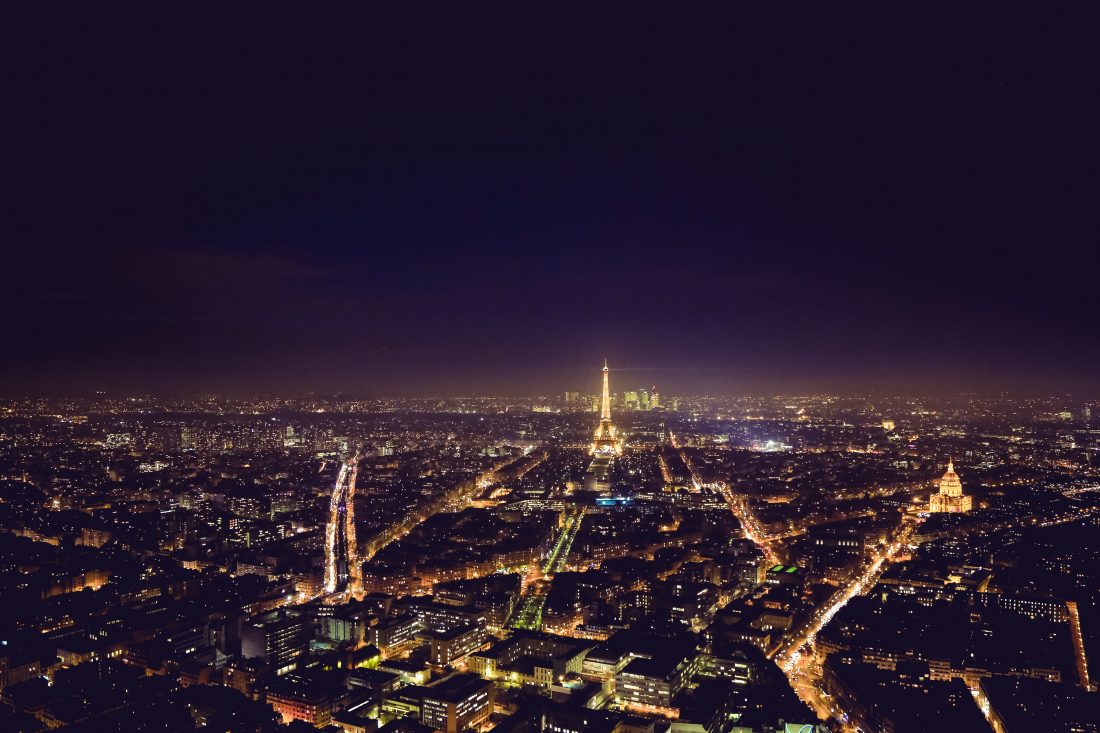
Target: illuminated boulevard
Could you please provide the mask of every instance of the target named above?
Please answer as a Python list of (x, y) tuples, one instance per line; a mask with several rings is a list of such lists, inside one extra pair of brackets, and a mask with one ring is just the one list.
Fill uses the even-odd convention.
[[(821, 719), (839, 719), (846, 730), (856, 730), (846, 723), (847, 717), (821, 690), (821, 667), (816, 648), (816, 635), (854, 597), (864, 593), (873, 586), (885, 568), (903, 548), (908, 549), (913, 532), (921, 521), (918, 516), (906, 514), (903, 518), (890, 545), (877, 551), (862, 567), (860, 571), (837, 590), (824, 605), (817, 609), (799, 630), (787, 637), (769, 653), (787, 677), (798, 696), (818, 714)], [(745, 497), (737, 495), (723, 481), (717, 487), (741, 525), (744, 536), (751, 541), (763, 552), (769, 563), (780, 564), (781, 556), (774, 546), (781, 537), (769, 537), (751, 510)], [(680, 445), (673, 433), (669, 431), (670, 444), (676, 449), (691, 475), (692, 484), (696, 490), (703, 490), (704, 485), (689, 457)]]
[(360, 454), (357, 452), (342, 462), (331, 497), (328, 523), (326, 529), (326, 545), (324, 589), (327, 594), (345, 590), (352, 595), (362, 594), (362, 566), (358, 558), (355, 527), (354, 502), (356, 479)]
[[(740, 523), (745, 537), (750, 540), (762, 551), (769, 562), (773, 564), (779, 563), (780, 559), (772, 544), (772, 540), (767, 534), (756, 517), (751, 511), (745, 499), (734, 494), (726, 483), (719, 481), (718, 488), (732, 511)], [(704, 486), (691, 460), (679, 443), (674, 433), (670, 430), (668, 434), (670, 443), (677, 452), (690, 474), (693, 486), (697, 492), (703, 490)]]
[[(545, 459), (546, 453), (525, 455), (502, 461), (474, 478), (460, 483), (405, 521), (397, 524), (378, 534), (362, 546), (356, 543), (354, 521), (346, 521), (347, 516), (353, 517), (350, 498), (354, 496), (355, 470), (359, 457), (358, 452), (353, 458), (342, 464), (333, 493), (332, 507), (326, 529), (325, 585), (323, 590), (327, 601), (331, 603), (345, 603), (349, 596), (358, 597), (363, 595), (361, 573), (352, 577), (346, 588), (337, 588), (336, 583), (328, 580), (336, 575), (335, 568), (343, 563), (348, 567), (359, 568), (382, 549), (406, 536), (417, 526), (436, 514), (457, 511), (468, 506), (475, 496), (498, 481), (503, 470), (523, 462), (520, 475), (532, 469)], [(300, 593), (287, 599), (287, 603), (303, 603), (318, 597), (320, 593)], [(338, 527), (347, 533), (345, 543), (336, 542)], [(337, 507), (349, 507), (345, 512)], [(349, 556), (341, 559), (341, 552)]]
[(787, 638), (770, 654), (787, 676), (796, 693), (823, 719), (839, 716), (844, 720), (843, 713), (821, 693), (821, 660), (817, 658), (816, 637), (822, 628), (854, 597), (862, 594), (873, 587), (886, 567), (903, 548), (908, 549), (913, 532), (921, 520), (914, 515), (905, 515), (891, 544), (869, 559), (858, 574), (836, 591), (826, 604), (816, 610), (802, 629)]
[(542, 611), (546, 601), (546, 595), (554, 574), (565, 568), (573, 542), (582, 524), (584, 512), (578, 508), (568, 511), (553, 545), (553, 547), (541, 569), (533, 569), (524, 579), (523, 583), (526, 593), (517, 606), (511, 621), (512, 628), (537, 630), (541, 628)]

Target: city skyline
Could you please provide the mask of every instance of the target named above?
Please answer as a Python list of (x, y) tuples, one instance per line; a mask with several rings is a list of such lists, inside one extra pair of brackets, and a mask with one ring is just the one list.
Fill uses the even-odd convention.
[(623, 390), (611, 361), (589, 367), (589, 391), (539, 399), (242, 400), (123, 398), (0, 400), (0, 545), (14, 561), (0, 570), (8, 610), (0, 616), (4, 727), (36, 733), (60, 724), (121, 731), (192, 730), (216, 718), (232, 730), (281, 733), (294, 724), (407, 733), (424, 729), (460, 733), (464, 720), (485, 733), (612, 733), (632, 719), (666, 732), (678, 721), (712, 732), (811, 733), (942, 729), (945, 716), (972, 731), (1086, 725), (1100, 707), (1090, 665), (1100, 639), (1095, 527), (1100, 524), (1095, 403), (1064, 398), (962, 400), (692, 397)]

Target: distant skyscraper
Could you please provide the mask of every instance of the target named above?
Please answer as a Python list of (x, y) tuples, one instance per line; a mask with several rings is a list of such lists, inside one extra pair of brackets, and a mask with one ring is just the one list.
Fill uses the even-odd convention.
[(595, 432), (594, 439), (590, 453), (595, 454), (612, 454), (617, 455), (621, 453), (621, 443), (617, 435), (617, 430), (611, 419), (610, 395), (609, 386), (609, 370), (606, 360), (603, 370), (603, 381), (600, 408), (600, 420)]
[(960, 513), (969, 511), (972, 507), (972, 497), (963, 494), (961, 481), (954, 469), (952, 461), (949, 457), (948, 469), (939, 482), (939, 490), (930, 497), (929, 512), (937, 512)]

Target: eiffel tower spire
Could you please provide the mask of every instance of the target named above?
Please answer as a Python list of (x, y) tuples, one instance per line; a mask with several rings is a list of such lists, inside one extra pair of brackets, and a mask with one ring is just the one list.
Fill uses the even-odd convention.
[(617, 430), (611, 419), (609, 380), (609, 370), (606, 358), (603, 370), (603, 378), (600, 415), (600, 420), (595, 432), (593, 444), (590, 450), (590, 454), (613, 454), (617, 455), (621, 453), (621, 442), (617, 435)]
[(606, 358), (605, 359), (605, 364), (603, 368), (603, 379), (601, 405), (601, 413), (600, 417), (601, 421), (610, 421), (611, 417), (610, 406), (609, 377), (609, 370)]

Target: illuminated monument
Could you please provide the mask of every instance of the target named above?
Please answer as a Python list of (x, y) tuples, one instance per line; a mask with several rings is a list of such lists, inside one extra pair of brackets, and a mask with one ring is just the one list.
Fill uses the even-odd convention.
[(359, 455), (357, 451), (352, 457), (344, 460), (339, 471), (330, 502), (329, 520), (326, 527), (326, 546), (324, 588), (327, 593), (347, 592), (353, 595), (362, 594), (362, 569), (359, 559), (356, 538), (354, 512), (354, 498)]
[(607, 454), (620, 455), (622, 450), (621, 442), (617, 436), (617, 431), (611, 419), (609, 383), (609, 369), (606, 360), (603, 369), (603, 379), (600, 416), (600, 420), (594, 435), (594, 440), (590, 450), (591, 455)]
[(605, 359), (600, 414), (600, 418), (589, 453), (594, 457), (585, 475), (585, 490), (607, 493), (611, 488), (611, 472), (614, 458), (622, 453), (622, 445), (616, 427), (611, 421), (609, 379), (609, 370)]
[(941, 512), (960, 513), (969, 511), (972, 507), (972, 497), (963, 494), (961, 481), (954, 469), (952, 461), (949, 457), (948, 469), (939, 482), (939, 491), (931, 495), (929, 507), (929, 512)]

